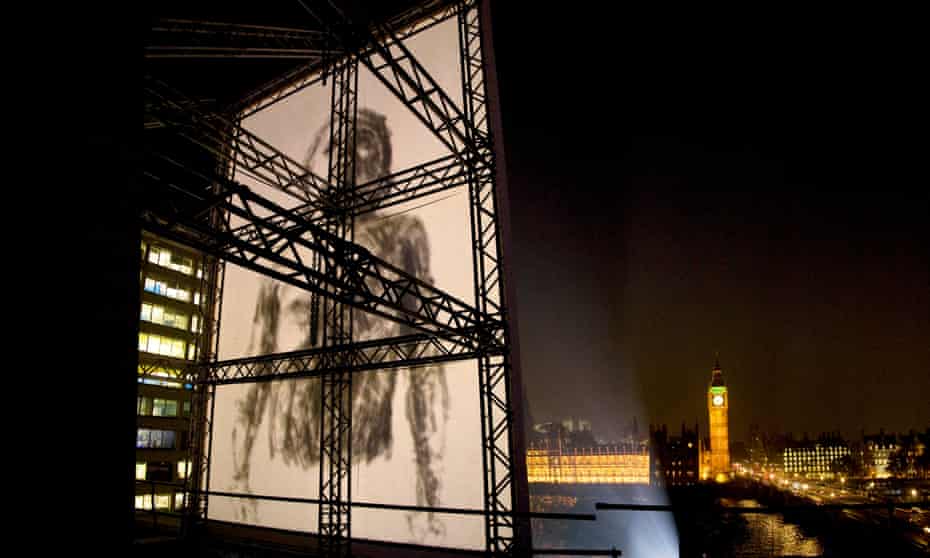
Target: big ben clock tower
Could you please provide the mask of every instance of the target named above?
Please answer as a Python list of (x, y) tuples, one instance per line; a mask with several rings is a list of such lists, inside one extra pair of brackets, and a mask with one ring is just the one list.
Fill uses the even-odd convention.
[(718, 482), (724, 482), (729, 478), (730, 468), (729, 442), (728, 431), (728, 411), (729, 397), (719, 364), (717, 359), (712, 374), (712, 379), (708, 392), (708, 402), (711, 458), (710, 469), (710, 476), (714, 477)]

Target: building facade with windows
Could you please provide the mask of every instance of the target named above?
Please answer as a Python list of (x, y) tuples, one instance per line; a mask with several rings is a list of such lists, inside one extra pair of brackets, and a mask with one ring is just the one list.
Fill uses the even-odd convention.
[(187, 459), (193, 386), (184, 378), (183, 369), (198, 359), (204, 344), (205, 271), (203, 258), (189, 249), (143, 231), (141, 247), (140, 283), (141, 297), (138, 346), (138, 378), (136, 454), (136, 509), (178, 512), (184, 506), (183, 483), (192, 468)]
[(851, 454), (849, 444), (840, 437), (838, 433), (820, 435), (817, 440), (810, 440), (792, 441), (785, 447), (783, 456), (784, 473), (792, 475), (796, 475), (808, 478), (830, 479), (840, 472), (841, 462), (843, 458)]
[(890, 455), (899, 449), (897, 437), (894, 433), (890, 433), (886, 434), (883, 429), (880, 429), (878, 434), (870, 435), (863, 434), (863, 450), (862, 463), (866, 474), (872, 478), (877, 478), (882, 479), (891, 477), (891, 475), (888, 469)]
[(589, 447), (565, 447), (531, 446), (527, 451), (527, 460), (528, 482), (533, 483), (570, 484), (609, 484), (648, 485), (650, 480), (650, 459), (647, 442), (642, 442)]

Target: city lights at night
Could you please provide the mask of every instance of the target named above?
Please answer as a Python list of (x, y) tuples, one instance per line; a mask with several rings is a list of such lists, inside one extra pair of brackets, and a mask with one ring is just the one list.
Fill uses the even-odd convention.
[(491, 0), (295, 0), (247, 4), (166, 1), (143, 4), (144, 18), (96, 5), (79, 8), (88, 21), (71, 25), (92, 41), (60, 103), (74, 116), (60, 121), (86, 134), (68, 165), (81, 238), (64, 249), (82, 260), (69, 271), (87, 283), (67, 292), (82, 303), (79, 347), (94, 350), (85, 378), (106, 374), (87, 397), (67, 392), (85, 431), (61, 436), (57, 480), (94, 488), (93, 509), (74, 491), (50, 540), (114, 556), (512, 558), (556, 555), (682, 558), (735, 557), (927, 556), (930, 549), (930, 203), (922, 133), (921, 59), (904, 24), (923, 20), (901, 12), (886, 26), (874, 6), (860, 23), (852, 9), (713, 13), (711, 5), (679, 9), (610, 3), (552, 5)]

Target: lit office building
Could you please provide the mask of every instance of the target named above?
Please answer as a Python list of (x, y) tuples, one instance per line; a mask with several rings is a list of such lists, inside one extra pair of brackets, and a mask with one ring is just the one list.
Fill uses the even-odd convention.
[(850, 454), (849, 445), (837, 435), (823, 435), (815, 441), (806, 440), (795, 442), (790, 442), (785, 449), (783, 458), (784, 472), (790, 475), (796, 474), (808, 478), (833, 478), (839, 471), (841, 459)]
[[(190, 464), (187, 460), (189, 424), (192, 386), (183, 379), (181, 370), (199, 357), (203, 335), (204, 280), (203, 259), (190, 250), (143, 232), (141, 247), (141, 301), (138, 346), (139, 355), (138, 374), (136, 457), (136, 477), (137, 481), (136, 492), (136, 509), (178, 511), (183, 507), (183, 492), (180, 486), (190, 472)], [(173, 483), (179, 486), (175, 486), (155, 483)]]

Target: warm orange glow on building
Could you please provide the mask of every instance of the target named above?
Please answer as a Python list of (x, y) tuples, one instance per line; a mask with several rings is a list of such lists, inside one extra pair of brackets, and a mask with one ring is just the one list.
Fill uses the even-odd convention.
[(532, 448), (527, 451), (527, 460), (528, 482), (533, 483), (576, 484), (649, 484), (649, 458), (648, 449), (644, 446), (636, 446), (628, 449), (617, 446), (573, 449), (569, 450)]
[(709, 418), (710, 442), (710, 456), (711, 462), (708, 476), (712, 476), (720, 482), (726, 479), (731, 469), (729, 448), (728, 418), (729, 395), (722, 376), (722, 372), (718, 362), (714, 365), (712, 381), (707, 393)]

